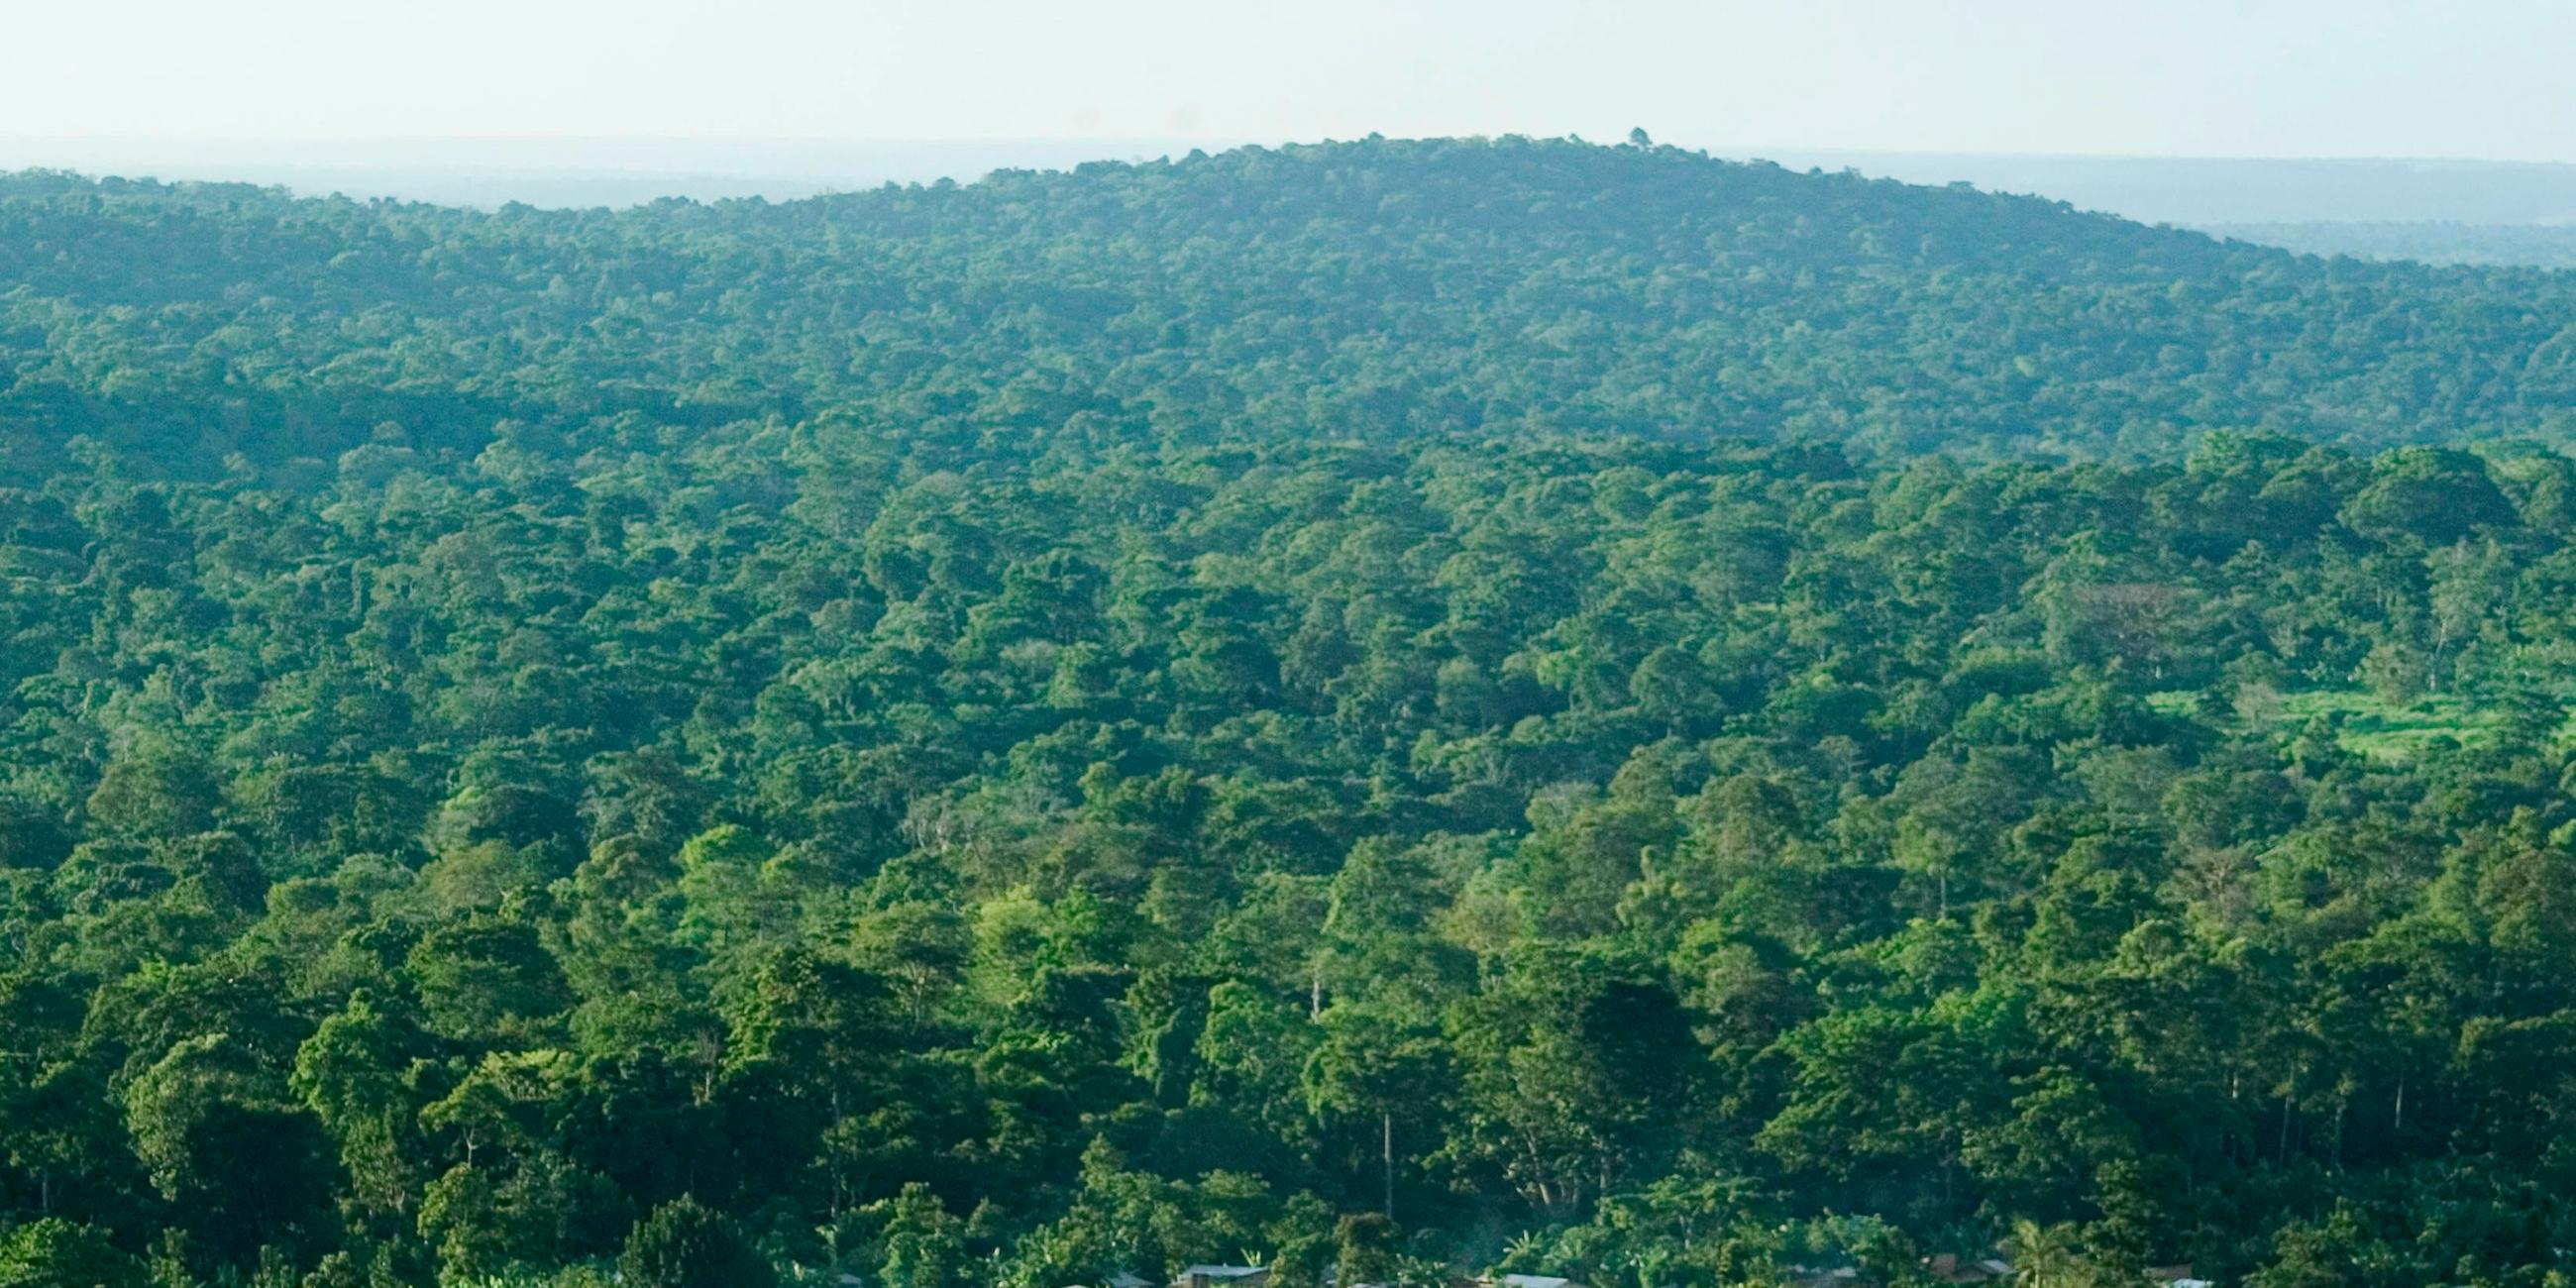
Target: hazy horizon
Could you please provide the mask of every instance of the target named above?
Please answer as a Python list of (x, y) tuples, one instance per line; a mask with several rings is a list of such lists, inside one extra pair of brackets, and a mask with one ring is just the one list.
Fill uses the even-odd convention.
[(1426, 0), (1398, 5), (1326, 0), (1292, 8), (1145, 0), (1100, 11), (1006, 0), (923, 7), (871, 1), (739, 0), (719, 13), (685, 0), (392, 0), (358, 7), (331, 0), (273, 0), (250, 13), (165, 0), (114, 6), (36, 6), (12, 18), (18, 47), (38, 51), (0, 81), (0, 119), (25, 136), (367, 139), (410, 137), (634, 138), (1299, 138), (1516, 133), (1616, 138), (1637, 124), (1678, 141), (1770, 140), (1783, 147), (1973, 154), (2234, 157), (2450, 157), (2576, 162), (2576, 90), (2563, 74), (2563, 50), (2576, 45), (2576, 8), (2524, 0), (2461, 7), (2420, 0), (2179, 0), (2152, 7), (2069, 5), (2060, 0), (1820, 0), (1796, 6), (1644, 0), (1585, 6)]
[[(493, 138), (462, 136), (329, 140), (69, 136), (0, 138), (0, 170), (62, 169), (96, 177), (259, 184), (311, 195), (389, 198), (488, 207), (518, 202), (547, 207), (631, 206), (661, 198), (786, 200), (897, 183), (971, 181), (998, 169), (1062, 169), (1093, 161), (1138, 161), (1248, 145), (1277, 146), (1289, 140), (1174, 137), (885, 139)], [(1921, 152), (1671, 140), (1724, 158), (1769, 161), (1797, 169), (1848, 169), (1914, 183), (1968, 182), (1991, 190), (2034, 194), (2151, 223), (2202, 225), (2326, 222), (2425, 222), (2542, 226), (2576, 224), (2576, 164), (2436, 157), (2384, 158), (2134, 156), (2109, 153)]]

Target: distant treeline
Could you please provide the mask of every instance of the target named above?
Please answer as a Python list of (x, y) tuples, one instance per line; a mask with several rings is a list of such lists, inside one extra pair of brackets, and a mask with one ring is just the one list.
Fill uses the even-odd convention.
[(2374, 260), (2410, 260), (2439, 265), (2523, 266), (2551, 269), (2576, 268), (2576, 226), (2534, 225), (2487, 225), (2438, 222), (2312, 222), (2216, 225), (2204, 226), (2208, 233), (2315, 255), (2345, 255)]
[(2211, 429), (2260, 429), (2363, 446), (2509, 436), (2562, 439), (2576, 420), (2576, 283), (2526, 272), (2323, 261), (2085, 214), (2043, 201), (1720, 162), (1673, 149), (1510, 140), (1291, 147), (774, 204), (669, 202), (621, 212), (473, 211), (307, 199), (247, 188), (96, 183), (41, 173), (0, 180), (0, 471), (31, 480), (71, 465), (81, 437), (145, 469), (209, 478), (231, 457), (280, 479), (322, 468), (392, 422), (417, 446), (475, 451), (507, 420), (570, 438), (627, 415), (692, 431), (739, 418), (838, 416), (945, 437), (1058, 435), (1182, 444), (1615, 434), (1685, 443), (1725, 436), (1835, 443), (1862, 455), (2159, 454)]

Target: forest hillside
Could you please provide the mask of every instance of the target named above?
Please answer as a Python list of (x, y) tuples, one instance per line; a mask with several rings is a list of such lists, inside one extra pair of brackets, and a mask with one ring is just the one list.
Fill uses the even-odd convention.
[(1665, 149), (1509, 141), (1309, 147), (797, 202), (495, 215), (19, 175), (0, 207), (0, 1285), (327, 1288), (1099, 1285), (1257, 1261), (1279, 1288), (1538, 1273), (1603, 1288), (1934, 1282), (1992, 1258), (2048, 1285), (2137, 1285), (2154, 1266), (2259, 1288), (2563, 1285), (2576, 1239), (2576, 463), (2565, 455), (2576, 289), (2554, 274), (2318, 261), (1996, 197), (1721, 164)]
[(1309, 145), (776, 203), (664, 203), (621, 211), (462, 210), (22, 174), (0, 182), (0, 426), (10, 432), (0, 471), (42, 475), (80, 435), (165, 470), (205, 476), (233, 452), (270, 471), (334, 459), (392, 422), (421, 449), (478, 450), (505, 419), (570, 433), (624, 414), (691, 431), (740, 420), (840, 415), (927, 432), (1205, 443), (1617, 434), (1688, 443), (1719, 437), (1832, 442), (1874, 459), (1916, 453), (2134, 455), (2173, 451), (2206, 429), (2260, 429), (2364, 447), (2500, 436), (2564, 436), (2576, 418), (2576, 279), (2532, 269), (2457, 269), (2307, 258), (2014, 197), (1718, 161), (1676, 149), (1511, 139)]

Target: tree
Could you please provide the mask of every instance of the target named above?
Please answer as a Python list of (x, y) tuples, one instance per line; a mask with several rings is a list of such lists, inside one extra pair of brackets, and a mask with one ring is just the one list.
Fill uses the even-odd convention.
[(332, 1229), (333, 1151), (320, 1123), (301, 1105), (283, 1099), (278, 1081), (249, 1051), (219, 1032), (182, 1041), (127, 1086), (124, 1097), (134, 1152), (203, 1254), (218, 1264), (244, 1265), (264, 1246), (323, 1239)]
[(1963, 1114), (1977, 1099), (1975, 1063), (1955, 1034), (1930, 1017), (1892, 1007), (1876, 1006), (1838, 1012), (1803, 1026), (1781, 1039), (1791, 1063), (1787, 1099), (1778, 1113), (1760, 1129), (1755, 1142), (1793, 1168), (1846, 1178), (1869, 1168), (1924, 1166), (1940, 1176), (1955, 1166), (1964, 1125)]
[(2068, 1226), (2044, 1226), (2029, 1220), (2017, 1222), (2011, 1244), (2014, 1283), (2025, 1288), (2109, 1288), (2113, 1285), (2134, 1283), (2138, 1276), (2117, 1274), (2093, 1262), (2076, 1246), (2074, 1229)]
[(380, 1009), (371, 995), (361, 990), (343, 1011), (324, 1020), (298, 1050), (289, 1086), (337, 1140), (340, 1160), (356, 1200), (365, 1206), (400, 1216), (416, 1203), (423, 1176), (419, 1162), (418, 1097), (410, 1080), (426, 1051), (414, 1026)]
[(634, 1288), (766, 1288), (776, 1282), (775, 1270), (744, 1237), (739, 1227), (729, 1218), (685, 1197), (654, 1210), (633, 1228), (618, 1259), (619, 1281)]
[(883, 1280), (892, 1288), (964, 1288), (971, 1280), (963, 1236), (963, 1223), (947, 1211), (926, 1185), (911, 1183), (889, 1203), (884, 1239)]
[(20, 1226), (0, 1239), (0, 1288), (146, 1288), (151, 1281), (142, 1262), (115, 1247), (104, 1231), (56, 1218), (45, 1218)]
[(529, 923), (502, 914), (472, 914), (439, 926), (423, 936), (406, 958), (405, 969), (419, 989), (425, 1021), (439, 1035), (466, 1042), (525, 1042), (545, 1034), (573, 1001), (560, 965)]
[(1447, 1028), (1459, 1071), (1457, 1113), (1444, 1154), (1457, 1162), (1495, 1173), (1546, 1211), (1569, 1214), (1631, 1176), (1649, 1174), (1669, 1159), (1696, 1107), (1704, 1052), (1691, 1032), (1689, 1016), (1659, 982), (1634, 978), (1615, 961), (1552, 945), (1523, 950), (1487, 978), (1482, 992), (1452, 1009)]
[(1359, 1213), (1342, 1216), (1336, 1229), (1338, 1283), (1352, 1284), (1388, 1282), (1397, 1270), (1396, 1230), (1391, 1213)]
[(211, 764), (202, 755), (160, 739), (144, 738), (127, 747), (109, 762), (87, 802), (87, 812), (98, 825), (111, 831), (136, 836), (171, 837), (202, 831), (212, 826), (221, 788)]
[(1419, 1154), (1444, 1116), (1443, 1092), (1453, 1067), (1450, 1046), (1426, 1016), (1357, 1005), (1341, 1005), (1326, 1012), (1322, 1020), (1324, 1037), (1307, 1061), (1303, 1079), (1307, 1103), (1319, 1117), (1354, 1119), (1375, 1126), (1374, 1141), (1382, 1212), (1392, 1221), (1395, 1214), (1399, 1119), (1403, 1125), (1410, 1153)]

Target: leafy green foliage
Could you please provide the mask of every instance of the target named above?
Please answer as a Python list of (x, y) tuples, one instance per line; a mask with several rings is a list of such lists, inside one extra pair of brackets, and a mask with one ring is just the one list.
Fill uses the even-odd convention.
[[(2308, 259), (2019, 198), (1721, 162), (1669, 147), (1608, 148), (1517, 138), (1296, 146), (771, 204), (670, 202), (614, 213), (298, 201), (245, 187), (97, 183), (38, 173), (0, 180), (0, 320), (0, 423), (18, 424), (0, 468), (30, 478), (105, 449), (131, 467), (221, 473), (229, 453), (286, 477), (387, 477), (423, 455), (467, 454), (492, 476), (540, 476), (549, 456), (675, 442), (733, 420), (838, 416), (956, 442), (1348, 440), (1613, 432), (1694, 443), (1715, 434), (1852, 442), (1872, 452), (2174, 449), (2200, 429), (2254, 427), (2373, 445), (2503, 431), (2564, 437), (2570, 427), (2576, 292), (2554, 275)], [(464, 537), (441, 571), (469, 595), (501, 588)]]
[(730, 1219), (684, 1197), (654, 1211), (634, 1229), (618, 1259), (619, 1282), (639, 1288), (765, 1288), (775, 1282), (775, 1273)]
[[(2271, 1281), (2542, 1285), (2576, 1244), (2576, 469), (2562, 454), (2471, 431), (2559, 434), (2555, 282), (2312, 263), (1975, 195), (1509, 140), (1242, 154), (781, 206), (656, 207), (614, 216), (303, 202), (21, 176), (0, 192), (0, 1267), (119, 1283), (749, 1283), (773, 1273), (918, 1287), (1151, 1279), (1200, 1261), (1275, 1265), (1280, 1282), (1435, 1282), (1458, 1265), (1641, 1287), (1759, 1282), (1820, 1264), (1911, 1274), (1925, 1254), (2026, 1244), (2032, 1273), (2113, 1282), (2168, 1260)], [(2262, 421), (2359, 443), (2480, 438), (2373, 453), (2256, 432), (2208, 432), (2180, 460), (1961, 460), (2042, 440), (2101, 453)]]
[(103, 1231), (48, 1217), (22, 1226), (0, 1241), (0, 1284), (10, 1288), (143, 1288), (150, 1282), (142, 1262), (117, 1249)]

